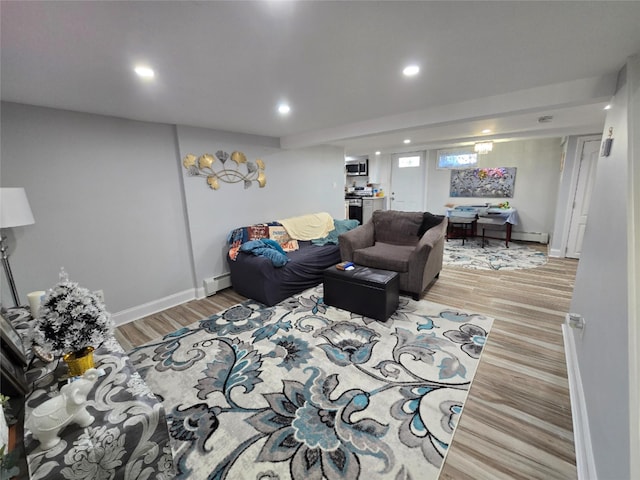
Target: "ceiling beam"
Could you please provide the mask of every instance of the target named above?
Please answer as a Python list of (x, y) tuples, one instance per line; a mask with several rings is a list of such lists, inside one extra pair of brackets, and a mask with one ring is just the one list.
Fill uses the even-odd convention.
[(303, 148), (316, 145), (333, 143), (355, 138), (404, 131), (402, 130), (432, 128), (471, 122), (490, 118), (507, 117), (529, 113), (543, 113), (550, 110), (601, 103), (610, 100), (616, 89), (617, 73), (598, 77), (594, 77), (540, 87), (420, 110), (324, 129), (280, 137), (280, 147), (286, 149)]

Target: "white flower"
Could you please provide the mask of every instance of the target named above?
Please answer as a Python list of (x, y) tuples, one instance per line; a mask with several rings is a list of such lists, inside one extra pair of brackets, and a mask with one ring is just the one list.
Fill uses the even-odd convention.
[(52, 352), (57, 353), (77, 352), (88, 346), (98, 347), (112, 332), (113, 324), (110, 314), (106, 312), (104, 306), (95, 295), (85, 288), (79, 287), (77, 283), (62, 281), (47, 293), (42, 303), (33, 333), (34, 342), (50, 348)]

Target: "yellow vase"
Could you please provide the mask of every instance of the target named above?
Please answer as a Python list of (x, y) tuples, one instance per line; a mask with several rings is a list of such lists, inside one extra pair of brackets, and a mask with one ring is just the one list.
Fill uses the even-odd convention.
[(69, 369), (70, 376), (74, 377), (77, 376), (82, 376), (89, 368), (95, 368), (94, 357), (94, 347), (89, 346), (77, 352), (68, 353), (63, 355), (63, 359), (67, 365)]

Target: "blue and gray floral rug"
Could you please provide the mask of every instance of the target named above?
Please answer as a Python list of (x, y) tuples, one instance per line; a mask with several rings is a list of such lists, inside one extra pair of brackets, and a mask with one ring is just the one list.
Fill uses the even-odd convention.
[(548, 258), (546, 254), (520, 243), (510, 242), (507, 249), (503, 240), (485, 240), (485, 247), (482, 248), (481, 239), (472, 238), (465, 241), (464, 246), (461, 239), (453, 239), (445, 242), (443, 263), (448, 266), (485, 270), (513, 270), (534, 268), (547, 264)]
[(270, 308), (250, 300), (133, 350), (129, 356), (166, 409), (178, 479), (216, 479), (309, 480), (316, 479), (436, 479), (451, 441), (493, 320), (485, 315), (459, 311), (445, 306), (401, 296), (399, 310), (384, 323), (324, 305), (321, 285)]

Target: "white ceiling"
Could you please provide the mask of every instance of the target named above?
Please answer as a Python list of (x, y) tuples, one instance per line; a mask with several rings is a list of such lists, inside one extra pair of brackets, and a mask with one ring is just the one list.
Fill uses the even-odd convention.
[[(278, 137), (285, 149), (325, 143), (344, 146), (347, 154), (400, 151), (419, 146), (440, 146), (486, 138), (500, 139), (602, 132), (605, 115), (603, 108), (614, 92), (616, 76), (629, 55), (640, 53), (640, 2), (489, 2), (315, 1), (153, 2), (16, 2), (3, 0), (0, 4), (1, 26), (1, 100), (164, 123), (189, 125)], [(153, 82), (142, 82), (131, 72), (134, 62), (146, 62), (157, 71)], [(409, 62), (420, 64), (422, 72), (415, 78), (403, 78), (401, 70)], [(291, 115), (282, 119), (275, 109), (282, 99), (291, 103)], [(537, 123), (541, 115), (554, 115), (552, 123)], [(404, 138), (412, 138), (411, 148), (401, 143)], [(480, 133), (485, 127), (493, 130), (488, 136)]]

